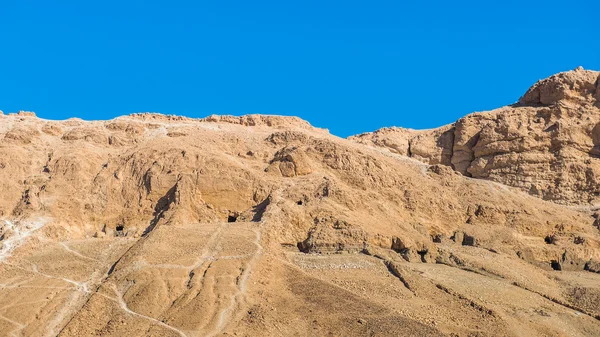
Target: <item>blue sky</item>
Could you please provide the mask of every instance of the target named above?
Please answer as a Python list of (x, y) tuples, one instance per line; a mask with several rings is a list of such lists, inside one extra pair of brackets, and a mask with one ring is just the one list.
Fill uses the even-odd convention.
[(4, 111), (33, 110), (42, 118), (63, 119), (76, 116), (86, 119), (108, 119), (133, 112), (146, 111), (201, 117), (214, 113), (239, 115), (249, 113), (296, 115), (339, 136), (346, 136), (387, 126), (430, 128), (449, 123), (471, 112), (491, 109), (515, 102), (532, 83), (556, 72), (573, 69), (580, 65), (587, 69), (600, 70), (599, 2), (595, 0), (579, 1), (272, 1), (54, 1), (1, 0), (0, 5), (0, 108)]

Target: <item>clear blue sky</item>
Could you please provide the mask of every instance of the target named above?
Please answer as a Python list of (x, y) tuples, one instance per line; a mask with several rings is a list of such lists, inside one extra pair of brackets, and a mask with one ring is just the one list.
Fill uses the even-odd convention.
[(45, 118), (62, 119), (76, 116), (86, 119), (108, 119), (133, 112), (146, 111), (201, 117), (214, 113), (239, 115), (249, 113), (296, 115), (339, 136), (346, 136), (387, 126), (429, 128), (449, 123), (470, 112), (491, 109), (515, 102), (526, 89), (538, 79), (579, 66), (600, 70), (599, 1), (315, 1), (50, 1), (0, 0), (0, 109), (5, 111), (30, 110)]

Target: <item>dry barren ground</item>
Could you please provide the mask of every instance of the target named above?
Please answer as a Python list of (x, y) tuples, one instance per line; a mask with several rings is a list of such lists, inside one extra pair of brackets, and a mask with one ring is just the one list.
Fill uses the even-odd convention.
[(489, 112), (471, 114), (453, 124), (433, 130), (386, 129), (342, 140), (297, 118), (274, 116), (212, 116), (202, 119), (144, 113), (121, 117), (110, 121), (47, 121), (25, 112), (0, 116), (0, 333), (5, 336), (600, 336), (600, 149), (599, 73), (578, 69), (538, 82), (514, 105)]

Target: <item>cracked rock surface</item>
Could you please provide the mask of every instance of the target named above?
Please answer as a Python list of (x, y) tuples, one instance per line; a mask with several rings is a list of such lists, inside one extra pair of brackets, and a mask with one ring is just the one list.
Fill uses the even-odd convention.
[(453, 124), (430, 130), (414, 130), (398, 128), (388, 128), (351, 137), (351, 139), (360, 143), (386, 149), (393, 153), (406, 155), (429, 164), (440, 164), (449, 166), (465, 176), (493, 181), (518, 188), (525, 192), (542, 199), (564, 204), (594, 204), (599, 202), (600, 192), (599, 178), (600, 170), (600, 97), (599, 72), (579, 69), (562, 73), (540, 81), (530, 88), (516, 104), (491, 111), (474, 113), (460, 119)]
[(513, 106), (466, 116), (452, 125), (421, 131), (391, 128), (342, 140), (297, 118), (274, 116), (212, 116), (201, 119), (145, 113), (120, 117), (109, 121), (46, 121), (29, 112), (0, 115), (0, 321), (0, 336), (585, 336), (600, 336), (600, 214), (597, 210), (600, 128), (598, 73), (579, 69), (538, 82)]

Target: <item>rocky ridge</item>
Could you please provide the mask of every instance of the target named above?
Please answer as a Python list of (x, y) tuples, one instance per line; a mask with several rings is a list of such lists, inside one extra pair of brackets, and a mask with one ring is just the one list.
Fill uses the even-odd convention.
[(373, 132), (350, 137), (354, 141), (387, 149), (392, 152), (408, 156), (429, 164), (440, 164), (452, 167), (456, 171), (469, 177), (489, 180), (515, 187), (543, 199), (565, 204), (595, 204), (599, 202), (600, 188), (598, 184), (600, 145), (600, 97), (599, 72), (580, 69), (554, 75), (538, 82), (527, 91), (516, 104), (488, 112), (474, 113), (466, 116), (451, 125), (424, 131), (395, 128), (386, 128)]
[(600, 334), (600, 217), (593, 206), (596, 182), (593, 131), (599, 118), (596, 73), (580, 69), (539, 82), (515, 105), (487, 113), (471, 114), (452, 125), (432, 130), (387, 129), (345, 140), (291, 116), (212, 116), (201, 119), (146, 113), (120, 117), (109, 121), (47, 121), (25, 112), (0, 116), (0, 236), (0, 334), (20, 336), (117, 336), (314, 335), (500, 336), (544, 335), (595, 336)]

